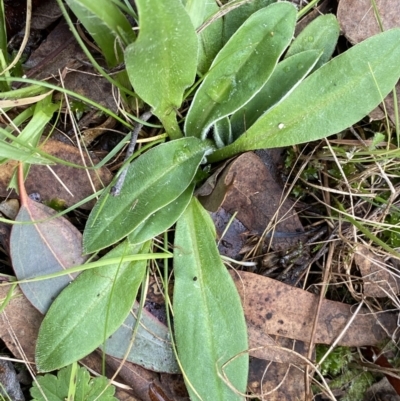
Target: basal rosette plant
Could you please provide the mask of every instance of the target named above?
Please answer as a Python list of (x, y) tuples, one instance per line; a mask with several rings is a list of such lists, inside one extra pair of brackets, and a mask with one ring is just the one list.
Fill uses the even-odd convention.
[[(215, 242), (215, 231), (210, 217), (193, 195), (197, 174), (206, 164), (220, 161), (248, 150), (286, 146), (317, 140), (339, 132), (360, 120), (379, 104), (394, 86), (400, 75), (400, 29), (394, 29), (372, 37), (331, 60), (339, 33), (338, 23), (333, 15), (318, 17), (293, 41), (298, 10), (290, 3), (269, 1), (245, 2), (233, 1), (221, 6), (211, 0), (135, 0), (138, 15), (130, 10), (139, 27), (137, 39), (126, 26), (124, 12), (131, 12), (117, 2), (81, 0), (67, 0), (69, 5), (113, 65), (123, 49), (126, 70), (134, 92), (160, 121), (169, 137), (168, 141), (152, 148), (138, 157), (129, 166), (126, 179), (119, 197), (110, 196), (110, 188), (105, 189), (89, 217), (83, 237), (84, 250), (87, 255), (117, 244), (104, 258), (121, 258), (121, 262), (83, 273), (59, 295), (48, 311), (39, 333), (36, 360), (39, 371), (49, 371), (62, 367), (86, 355), (100, 345), (122, 325), (129, 312), (145, 272), (145, 261), (124, 262), (124, 256), (149, 252), (151, 239), (164, 232), (176, 223), (173, 262), (175, 278), (173, 310), (177, 355), (192, 400), (239, 400), (246, 391), (248, 368), (246, 323), (237, 290), (221, 261)], [(105, 28), (93, 27), (93, 20), (102, 21)], [(107, 19), (101, 17), (107, 8)], [(110, 18), (114, 11), (118, 20)], [(93, 329), (97, 335), (87, 336)]]

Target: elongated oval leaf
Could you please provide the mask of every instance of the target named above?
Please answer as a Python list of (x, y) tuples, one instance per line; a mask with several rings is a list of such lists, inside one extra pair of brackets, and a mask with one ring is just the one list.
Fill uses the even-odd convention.
[[(126, 358), (129, 361), (154, 371), (174, 374), (175, 373), (181, 373), (172, 348), (170, 334), (168, 328), (159, 321), (149, 312), (143, 309), (140, 321), (140, 325), (136, 334), (132, 348)], [(122, 359), (124, 358), (131, 341), (133, 334), (133, 330), (137, 320), (135, 316), (138, 310), (138, 304), (136, 301), (134, 308), (122, 325), (107, 341), (104, 347), (102, 347), (106, 354)]]
[(125, 61), (129, 78), (137, 94), (147, 103), (152, 106), (154, 114), (160, 119), (168, 133), (174, 137), (178, 137), (178, 130), (175, 110), (181, 106), (184, 90), (194, 82), (197, 65), (198, 42), (196, 33), (191, 21), (180, 0), (161, 1), (157, 0), (136, 0), (136, 4), (138, 8), (140, 31), (137, 41), (127, 48), (125, 54)]
[(236, 139), (250, 127), (251, 127), (256, 120), (270, 108), (292, 92), (310, 72), (317, 62), (321, 53), (315, 50), (309, 50), (295, 55), (289, 58), (284, 60), (277, 65), (271, 76), (262, 89), (245, 105), (231, 116), (231, 125), (234, 139)]
[(177, 198), (190, 184), (201, 161), (206, 151), (210, 148), (208, 144), (195, 138), (184, 138), (162, 144), (150, 150), (133, 162), (130, 166), (120, 195), (116, 197), (111, 196), (108, 191), (104, 192), (92, 211), (87, 222), (83, 237), (84, 251), (88, 253), (104, 248), (115, 243), (130, 233), (154, 213)]
[(189, 185), (189, 187), (176, 199), (151, 215), (151, 216), (138, 226), (133, 232), (129, 234), (128, 239), (131, 244), (138, 244), (148, 240), (162, 233), (172, 226), (175, 223), (186, 208), (189, 203), (192, 196), (194, 187), (193, 185)]
[[(10, 250), (14, 271), (19, 280), (33, 278), (43, 275), (60, 272), (70, 267), (84, 263), (85, 259), (82, 255), (82, 236), (78, 229), (63, 217), (48, 219), (55, 214), (54, 210), (42, 204), (35, 202), (29, 198), (25, 199), (16, 218), (17, 222), (24, 222), (28, 224), (19, 224), (13, 226), (10, 239)], [(70, 275), (63, 275), (56, 278), (20, 284), (21, 289), (30, 302), (43, 314), (47, 311), (52, 302), (62, 290), (74, 277)], [(32, 222), (46, 219), (50, 220), (39, 223)]]
[[(200, 74), (205, 74), (208, 70), (214, 58), (222, 47), (222, 37), (223, 23), (222, 18), (219, 18), (199, 33), (199, 45), (198, 66), (197, 68)], [(185, 7), (191, 19), (193, 24), (196, 29), (209, 17), (219, 11), (219, 7), (215, 1), (215, 0), (190, 0), (186, 2)]]
[(135, 37), (131, 26), (126, 18), (120, 10), (112, 1), (106, 0), (65, 0), (68, 5), (93, 38), (102, 51), (109, 66), (113, 67), (122, 61), (122, 53), (116, 39), (120, 37), (126, 45), (134, 41)]
[[(244, 3), (239, 7), (232, 10), (225, 15), (224, 19), (223, 42), (226, 43), (230, 38), (249, 17), (260, 9), (266, 7), (271, 4), (277, 1), (275, 0), (253, 0)], [(232, 1), (228, 2), (232, 4)]]
[(192, 401), (197, 400), (221, 401), (242, 400), (242, 397), (232, 390), (218, 375), (223, 364), (227, 363), (224, 370), (231, 385), (242, 393), (246, 390), (248, 371), (248, 355), (239, 353), (247, 350), (247, 330), (242, 307), (236, 287), (221, 260), (216, 246), (214, 226), (208, 214), (194, 197), (191, 203), (178, 221), (175, 236), (174, 269), (175, 276), (174, 297), (174, 324), (178, 353), (186, 379), (190, 383), (187, 387)]
[(90, 353), (109, 337), (124, 321), (129, 313), (144, 275), (147, 261), (124, 262), (123, 257), (130, 254), (148, 252), (149, 243), (145, 243), (140, 247), (135, 247), (125, 241), (102, 258), (122, 257), (120, 263), (84, 271), (59, 295), (50, 308), (41, 325), (36, 346), (36, 363), (39, 371), (50, 371), (58, 369), (82, 358)]
[(305, 27), (303, 31), (298, 35), (289, 48), (285, 56), (287, 58), (299, 53), (309, 50), (316, 50), (322, 52), (321, 56), (314, 68), (316, 70), (328, 61), (331, 57), (335, 49), (340, 32), (339, 24), (336, 18), (333, 14), (326, 14), (318, 17)]
[(296, 8), (289, 3), (282, 2), (274, 4), (255, 13), (247, 20), (231, 38), (215, 58), (207, 75), (196, 93), (185, 121), (185, 132), (187, 136), (205, 137), (210, 126), (218, 120), (233, 113), (245, 104), (262, 88), (274, 69), (279, 58), (290, 42), (294, 31), (296, 16)]
[(235, 142), (227, 147), (216, 151), (209, 157), (209, 161), (217, 161), (247, 150), (287, 146), (315, 140), (337, 133), (360, 120), (379, 104), (394, 86), (400, 75), (400, 29), (393, 29), (370, 38), (354, 47), (327, 63), (308, 77), (283, 101), (259, 118), (253, 126)]

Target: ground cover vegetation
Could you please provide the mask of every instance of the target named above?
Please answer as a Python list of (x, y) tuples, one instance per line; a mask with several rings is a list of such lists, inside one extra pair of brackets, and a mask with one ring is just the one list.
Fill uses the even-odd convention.
[[(360, 399), (379, 374), (387, 374), (392, 386), (397, 372), (387, 367), (376, 376), (359, 370), (374, 367), (369, 352), (388, 351), (392, 364), (396, 364), (395, 336), (398, 282), (399, 239), (398, 174), (398, 113), (385, 110), (384, 119), (367, 125), (366, 118), (394, 88), (400, 76), (400, 28), (385, 30), (345, 50), (338, 41), (340, 31), (337, 19), (332, 13), (318, 16), (296, 35), (297, 23), (318, 1), (300, 9), (290, 2), (266, 0), (220, 2), (197, 0), (150, 0), (122, 1), (58, 0), (54, 3), (73, 36), (69, 43), (78, 44), (86, 61), (78, 60), (88, 75), (100, 76), (103, 87), (112, 86), (116, 108), (106, 106), (104, 95), (94, 98), (94, 85), (84, 94), (65, 87), (66, 72), (60, 72), (58, 83), (41, 78), (38, 66), (30, 78), (23, 75), (28, 28), (17, 53), (11, 54), (5, 27), (7, 14), (1, 6), (2, 29), (0, 33), (1, 93), (0, 152), (4, 198), (13, 190), (19, 193), (20, 207), (13, 213), (2, 210), (4, 227), (13, 226), (2, 245), (15, 274), (3, 274), (3, 316), (16, 307), (17, 284), (29, 303), (44, 316), (35, 338), (35, 370), (41, 373), (59, 370), (58, 376), (43, 375), (31, 390), (33, 399), (116, 399), (110, 382), (104, 378), (94, 379), (76, 363), (101, 348), (104, 374), (107, 357), (115, 357), (134, 364), (153, 371), (182, 375), (190, 400), (242, 400), (246, 396), (266, 399), (263, 376), (251, 387), (255, 355), (262, 361), (273, 347), (264, 336), (278, 335), (307, 343), (305, 353), (296, 350), (270, 360), (301, 366), (304, 387), (294, 389), (295, 374), (287, 388), (296, 396), (312, 397), (312, 392), (331, 399)], [(261, 216), (273, 187), (246, 189), (239, 172), (261, 179), (265, 166), (252, 151), (286, 148), (280, 173), (286, 174), (287, 191), (278, 195), (289, 209), (282, 218), (279, 204), (265, 222)], [(79, 135), (79, 120), (94, 112), (105, 120), (99, 130), (118, 130), (124, 136), (97, 159), (93, 155), (98, 140)], [(215, 213), (222, 209), (229, 211), (223, 233), (243, 222), (248, 239), (237, 256), (221, 255), (228, 238), (219, 232)], [(158, 282), (166, 310), (166, 321), (160, 322), (144, 307), (151, 280)], [(67, 195), (53, 194), (40, 203), (33, 199), (32, 192), (50, 169)], [(265, 299), (266, 308), (272, 308), (273, 291), (294, 293), (283, 298), (287, 309), (256, 313), (251, 297)], [(158, 380), (152, 378), (135, 396), (145, 400), (169, 399)], [(75, 151), (52, 139), (64, 125), (77, 134)], [(297, 271), (290, 282), (281, 248), (288, 237), (296, 247), (285, 262)], [(310, 223), (307, 231), (291, 214), (297, 207), (305, 211), (301, 221)], [(280, 218), (298, 226), (294, 231), (280, 230)], [(261, 228), (250, 222), (246, 209), (253, 210)], [(229, 199), (238, 200), (242, 193), (245, 207), (231, 206)], [(327, 322), (339, 310), (345, 321)], [(310, 243), (298, 240), (319, 231)], [(210, 178), (214, 179), (210, 192), (203, 191)], [(75, 177), (84, 176), (92, 185), (83, 184)], [(373, 1), (374, 16), (379, 22), (380, 14)], [(285, 196), (298, 199), (289, 207)], [(279, 382), (266, 392), (279, 392)], [(285, 328), (273, 328), (274, 319)], [(71, 186), (83, 194), (74, 195)]]

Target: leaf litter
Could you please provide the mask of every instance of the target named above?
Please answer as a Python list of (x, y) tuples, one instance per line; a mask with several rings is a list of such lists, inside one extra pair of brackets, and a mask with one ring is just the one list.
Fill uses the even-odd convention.
[[(272, 352), (268, 349), (284, 347), (289, 349), (292, 345), (288, 340), (294, 338), (297, 344), (305, 343), (294, 351), (304, 356), (308, 354), (310, 336), (309, 325), (315, 315), (316, 296), (297, 288), (281, 287), (279, 282), (249, 272), (231, 273), (239, 290), (245, 290), (242, 300), (245, 306), (251, 349), (259, 346), (264, 349), (253, 352), (260, 359), (279, 361), (281, 372), (274, 375), (269, 369), (271, 391), (286, 377), (286, 381), (280, 388), (281, 393), (272, 393), (275, 399), (293, 399), (304, 396), (304, 389), (295, 387), (302, 379), (293, 372), (286, 373), (287, 366), (282, 368), (282, 362), (301, 364), (300, 360), (287, 352)], [(234, 223), (239, 227), (233, 234), (233, 243), (227, 247), (236, 251), (228, 255), (233, 258), (241, 258), (246, 247), (249, 234), (255, 237), (262, 237), (266, 227), (275, 227), (270, 231), (265, 233), (262, 252), (269, 248), (276, 251), (283, 252), (306, 240), (306, 231), (298, 218), (292, 201), (286, 199), (282, 202), (282, 186), (278, 184), (274, 178), (267, 179), (264, 187), (260, 191), (254, 182), (245, 183), (250, 171), (258, 171), (253, 175), (258, 175), (260, 170), (249, 170), (257, 164), (262, 171), (262, 163), (255, 161), (253, 154), (244, 154), (242, 158), (249, 158), (244, 165), (239, 158), (229, 166), (221, 179), (224, 191), (222, 205), (218, 205), (216, 214), (224, 210), (229, 216), (217, 216), (224, 221), (219, 233), (223, 232), (233, 212), (238, 212)], [(352, 323), (339, 343), (351, 346), (375, 344), (393, 332), (395, 328), (395, 318), (388, 313), (380, 316), (381, 325), (378, 324), (375, 316), (366, 314), (363, 310)], [(341, 332), (347, 320), (351, 318), (351, 309), (348, 305), (330, 301), (323, 301), (322, 310), (319, 314), (319, 320), (313, 343), (324, 342), (330, 344)], [(355, 261), (364, 275), (364, 295), (377, 297), (380, 291), (397, 291), (397, 281), (390, 276), (378, 274), (370, 265), (386, 263), (371, 254), (368, 248), (359, 247), (355, 256)], [(156, 377), (146, 379), (146, 390), (139, 392), (142, 399), (147, 399), (151, 391), (170, 394)], [(55, 189), (55, 180), (49, 179), (54, 189), (48, 191), (49, 185), (44, 185), (39, 192), (46, 199), (62, 193), (63, 189)], [(47, 168), (36, 173), (33, 165), (29, 178), (35, 183), (39, 183)], [(81, 187), (88, 189), (87, 183), (81, 184), (78, 180), (75, 185), (77, 190)], [(70, 205), (88, 195), (81, 195), (66, 204)], [(250, 372), (263, 371), (263, 367), (259, 364)], [(32, 333), (25, 341), (30, 344), (35, 337)], [(14, 315), (12, 307), (14, 300), (8, 306), (10, 315)], [(52, 213), (46, 209), (41, 213), (49, 217)], [(282, 297), (279, 306), (271, 301)], [(340, 6), (346, 11), (346, 2), (342, 1)], [(274, 235), (274, 233), (293, 234), (292, 236)], [(378, 286), (374, 293), (366, 289)], [(64, 149), (61, 144), (56, 144), (56, 148)], [(226, 233), (222, 240), (229, 242)], [(272, 206), (271, 210), (266, 210), (265, 205)], [(1, 184), (0, 189), (6, 188), (6, 184)], [(267, 169), (263, 173), (267, 175), (271, 172)], [(17, 312), (26, 316), (31, 316), (23, 312)], [(108, 184), (109, 176), (103, 183)], [(307, 258), (306, 251), (301, 256)], [(243, 185), (249, 186), (243, 191)], [(6, 333), (0, 336), (5, 339)], [(63, 150), (62, 153), (73, 152)], [(65, 193), (61, 198), (66, 199)]]

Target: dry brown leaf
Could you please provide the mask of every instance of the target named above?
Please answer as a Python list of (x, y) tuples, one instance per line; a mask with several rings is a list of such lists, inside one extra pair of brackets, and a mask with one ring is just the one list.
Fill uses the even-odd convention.
[[(25, 183), (26, 189), (28, 194), (35, 193), (39, 193), (42, 201), (49, 201), (53, 199), (62, 199), (67, 206), (71, 206), (94, 193), (110, 183), (113, 176), (105, 166), (95, 171), (90, 169), (89, 172), (95, 190), (93, 190), (87, 170), (75, 168), (59, 164), (48, 167), (41, 165), (32, 165)], [(51, 155), (75, 164), (82, 165), (82, 159), (79, 149), (67, 144), (53, 140), (49, 140), (40, 147), (41, 150)], [(17, 165), (17, 161), (10, 161), (0, 165), (0, 196), (5, 197), (16, 197), (15, 193), (10, 194), (7, 188), (15, 169)], [(80, 206), (84, 209), (91, 209), (95, 201), (92, 201)], [(85, 155), (86, 166), (92, 165), (87, 155)], [(94, 164), (98, 162), (97, 157), (91, 156), (92, 160)], [(67, 191), (61, 182), (66, 186), (71, 193)]]
[[(337, 16), (342, 32), (352, 44), (356, 44), (372, 36), (381, 32), (373, 7), (370, 0), (341, 0), (338, 7)], [(384, 31), (400, 26), (400, 2), (397, 0), (375, 0)]]
[(354, 256), (355, 261), (360, 271), (363, 278), (364, 284), (363, 292), (365, 296), (374, 297), (387, 297), (399, 294), (400, 288), (400, 279), (398, 272), (392, 271), (390, 269), (387, 265), (384, 260), (373, 253), (364, 245), (358, 244)]
[(65, 88), (83, 95), (104, 106), (113, 112), (117, 112), (117, 106), (113, 94), (112, 86), (105, 78), (101, 76), (92, 68), (83, 65), (82, 61), (87, 61), (86, 56), (75, 39), (73, 35), (65, 21), (61, 21), (51, 32), (46, 39), (32, 54), (26, 64), (29, 69), (26, 76), (39, 80), (47, 79), (51, 77), (58, 79), (60, 72), (69, 72), (64, 77), (62, 84)]
[(250, 363), (249, 388), (253, 393), (258, 395), (260, 399), (271, 401), (290, 401), (305, 400), (304, 372), (300, 370), (291, 364), (273, 362), (269, 362), (265, 360), (255, 358), (251, 358)]
[[(290, 286), (269, 278), (248, 272), (231, 272), (242, 299), (248, 329), (250, 348), (260, 347), (271, 342), (270, 335), (277, 335), (307, 342), (311, 340), (311, 334), (319, 297), (301, 289)], [(362, 308), (338, 343), (343, 346), (356, 346), (375, 345), (392, 335), (397, 327), (397, 314), (388, 312), (373, 314), (366, 308)], [(338, 338), (349, 321), (353, 316), (354, 307), (350, 305), (328, 300), (323, 300), (320, 311), (314, 343), (331, 344)], [(251, 355), (263, 358), (269, 355), (267, 347), (262, 355), (259, 350)]]
[[(274, 230), (281, 233), (298, 233), (303, 231), (303, 227), (293, 207), (293, 202), (289, 199), (282, 200), (283, 187), (277, 182), (276, 177), (257, 155), (252, 152), (247, 152), (238, 157), (228, 165), (218, 180), (214, 190), (211, 195), (199, 198), (207, 210), (214, 211), (223, 209), (231, 215), (237, 212), (236, 218), (251, 232), (261, 236), (266, 228), (275, 221)], [(284, 250), (297, 245), (301, 235), (295, 237), (287, 236), (274, 236), (271, 242), (271, 247), (276, 250)], [(224, 219), (217, 213), (214, 217)]]
[[(372, 36), (381, 32), (379, 24), (370, 0), (341, 0), (338, 7), (337, 16), (342, 31), (351, 44), (356, 44)], [(384, 31), (400, 26), (400, 2), (397, 0), (376, 0), (379, 17), (382, 23)], [(389, 95), (385, 100), (385, 104), (386, 112), (393, 123), (395, 120), (393, 95)], [(379, 106), (369, 114), (372, 120), (382, 120), (385, 116), (385, 110), (383, 106)], [(396, 85), (397, 99), (400, 99), (400, 86)]]

